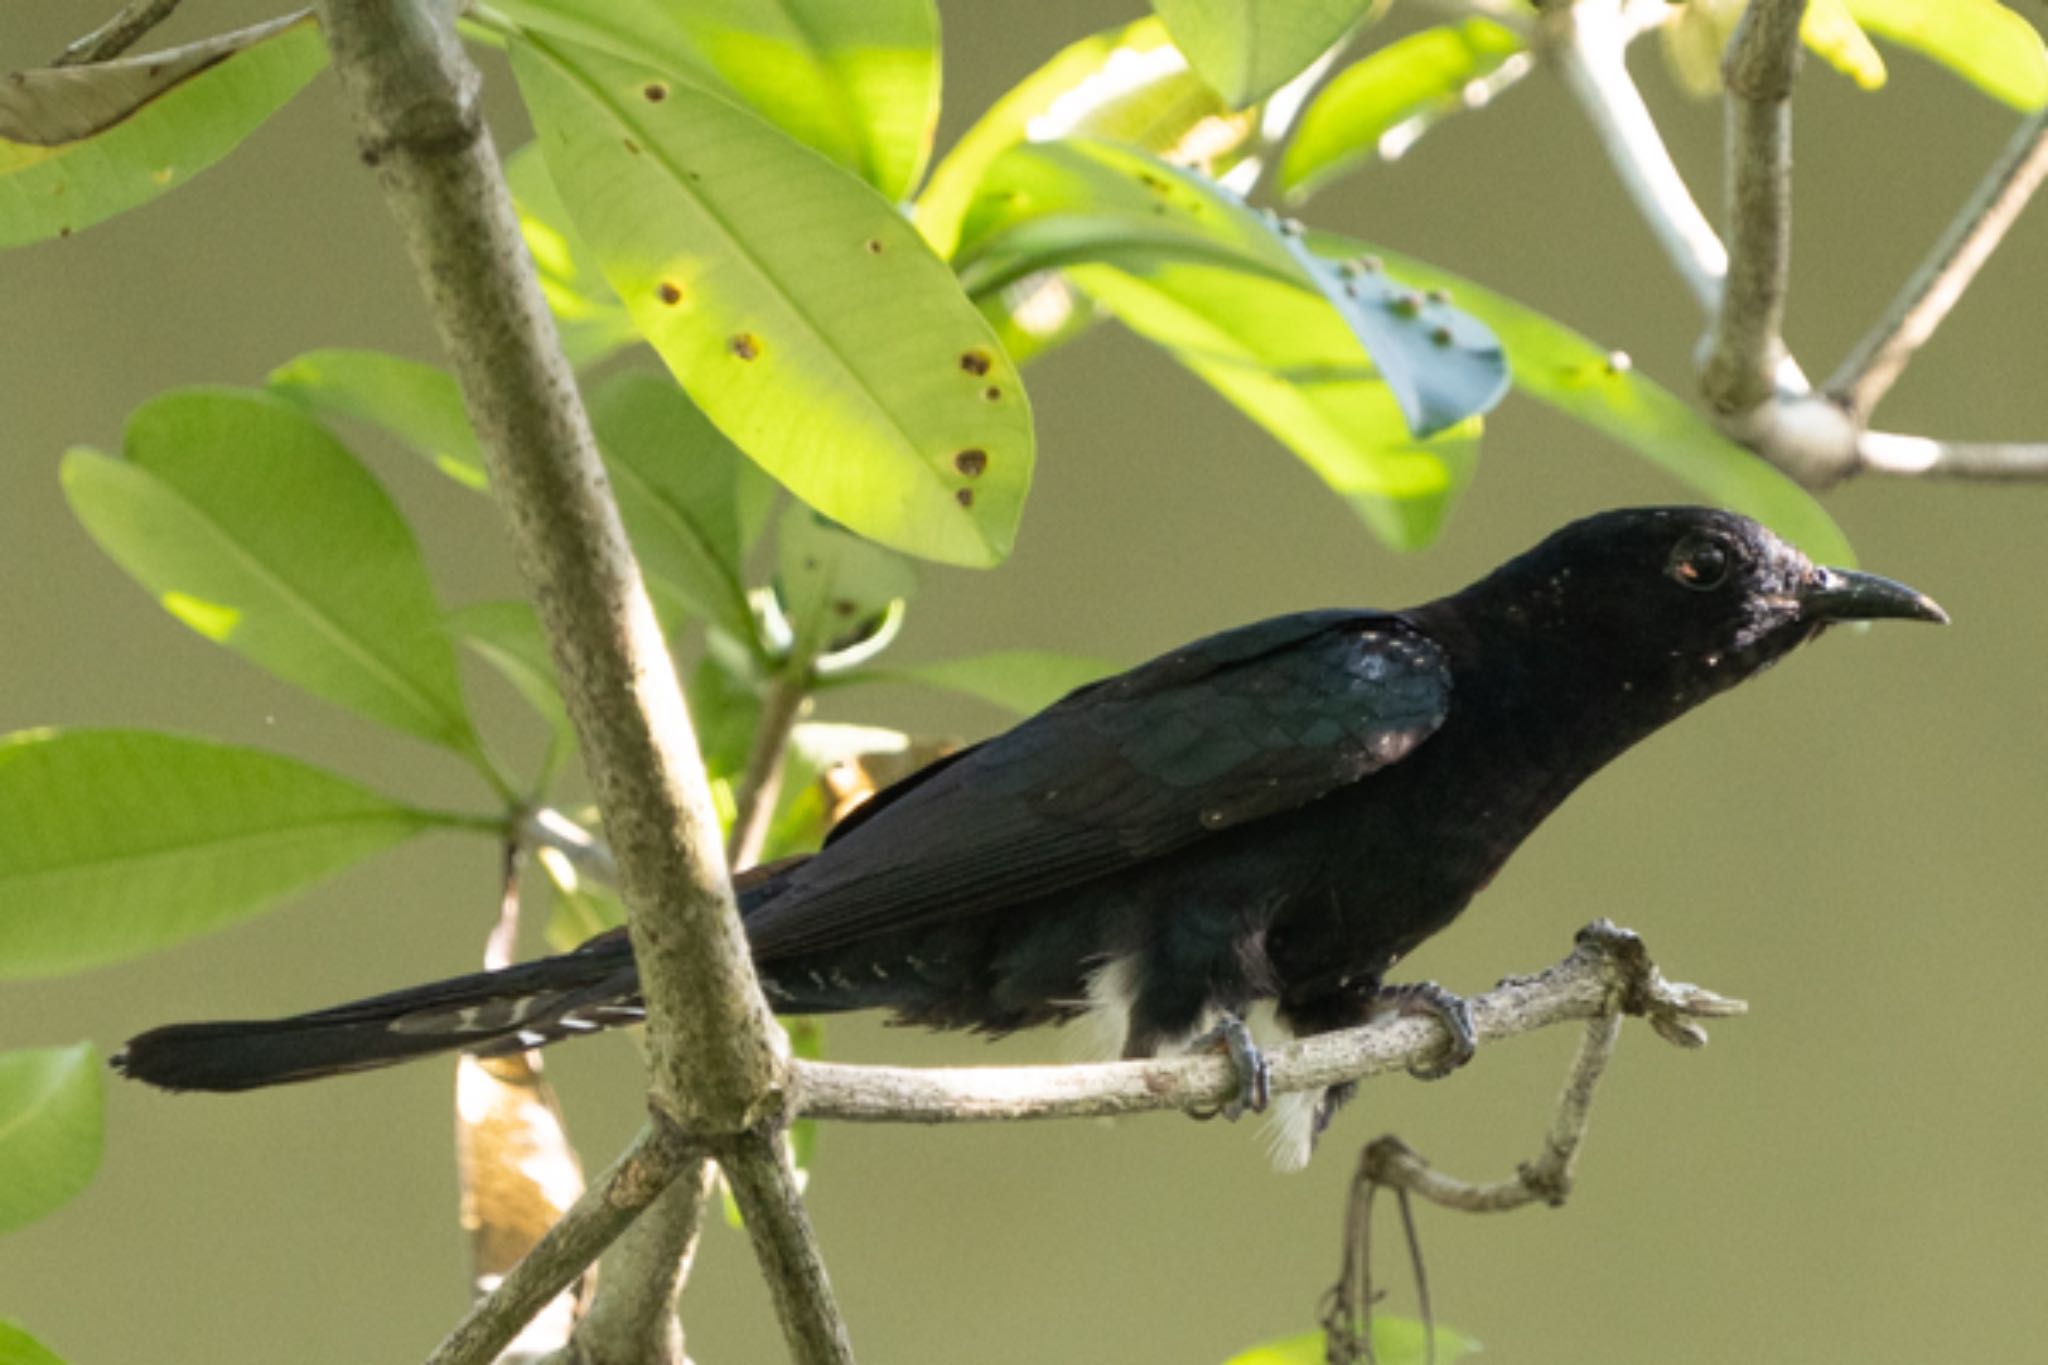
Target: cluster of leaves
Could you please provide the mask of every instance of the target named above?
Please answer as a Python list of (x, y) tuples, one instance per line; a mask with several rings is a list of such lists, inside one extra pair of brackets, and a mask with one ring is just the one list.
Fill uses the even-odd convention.
[[(1020, 367), (1108, 315), (1150, 340), (1305, 461), (1390, 546), (1426, 545), (1473, 474), (1486, 413), (1512, 387), (1615, 438), (1713, 500), (1752, 512), (1829, 560), (1848, 556), (1839, 530), (1802, 491), (1717, 433), (1674, 395), (1563, 325), (1423, 262), (1251, 206), (1269, 170), (1289, 204), (1411, 145), (1440, 120), (1508, 88), (1532, 64), (1527, 16), (1448, 22), (1381, 45), (1330, 74), (1387, 6), (1360, 1), (1157, 0), (1158, 15), (1075, 42), (999, 99), (927, 174), (939, 89), (937, 18), (930, 1), (492, 0), (464, 21), (477, 42), (506, 48), (538, 136), (507, 164), (526, 239), (572, 360), (588, 374), (591, 416), (633, 541), (673, 642), (701, 638), (689, 687), (709, 770), (729, 808), (763, 728), (763, 697), (887, 677), (953, 688), (1026, 712), (1103, 670), (1099, 663), (1019, 650), (915, 667), (880, 665), (916, 580), (907, 555), (966, 566), (998, 563), (1011, 549), (1037, 457)], [(477, 771), (495, 803), (481, 813), (423, 809), (301, 762), (245, 748), (141, 731), (33, 731), (0, 739), (0, 936), (0, 977), (76, 971), (164, 947), (247, 916), (337, 869), (434, 827), (512, 841), (556, 788), (574, 746), (535, 616), (517, 601), (440, 607), (406, 519), (345, 442), (372, 425), (487, 497), (485, 464), (448, 374), (377, 352), (321, 351), (281, 365), (260, 389), (194, 389), (161, 396), (132, 415), (120, 456), (73, 449), (62, 464), (70, 504), (95, 540), (179, 621), (301, 689), (447, 752)], [(300, 15), (151, 56), (16, 74), (0, 102), (0, 247), (62, 236), (147, 202), (222, 157), (319, 73), (327, 54), (314, 22)], [(1864, 31), (1920, 48), (2012, 103), (2048, 102), (2048, 61), (2033, 30), (1989, 0), (1823, 0), (1809, 23), (1815, 49), (1868, 85), (1884, 74)], [(84, 1046), (0, 1054), (0, 1229), (59, 1206), (89, 1179), (101, 1149), (99, 1067)], [(911, 753), (907, 736), (857, 727), (798, 724), (768, 854), (820, 838), (833, 798), (814, 778), (850, 757)], [(510, 776), (472, 718), (458, 672), (460, 648), (487, 662), (533, 705), (551, 737), (537, 773)], [(554, 935), (565, 942), (617, 920), (606, 892), (553, 854)], [(1697, 76), (1740, 0), (1688, 0), (1665, 28), (1674, 65)], [(618, 363), (650, 347), (665, 376)]]

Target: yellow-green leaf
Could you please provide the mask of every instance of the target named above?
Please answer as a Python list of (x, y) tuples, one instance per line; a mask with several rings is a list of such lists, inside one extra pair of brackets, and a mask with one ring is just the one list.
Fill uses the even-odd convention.
[(1993, 0), (1843, 0), (1854, 20), (1871, 34), (1916, 51), (1945, 66), (1990, 95), (2021, 110), (2031, 111), (2048, 105), (2048, 51), (2038, 30), (2019, 14)]
[(88, 1042), (69, 1046), (0, 1052), (0, 1233), (25, 1226), (69, 1201), (89, 1184), (100, 1162), (103, 1140), (103, 1075), (97, 1052)]

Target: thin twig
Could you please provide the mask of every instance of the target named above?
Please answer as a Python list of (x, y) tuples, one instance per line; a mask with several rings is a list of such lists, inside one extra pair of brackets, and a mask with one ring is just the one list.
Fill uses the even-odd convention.
[(121, 10), (98, 28), (72, 42), (50, 64), (52, 68), (108, 61), (125, 52), (149, 32), (167, 19), (182, 0), (131, 0)]
[(1791, 92), (1800, 57), (1799, 28), (1807, 0), (1752, 0), (1736, 27), (1722, 70), (1727, 93), (1729, 268), (1701, 379), (1703, 393), (1713, 410), (1724, 415), (1746, 414), (1768, 402), (1779, 388), (1779, 370), (1785, 356), (1782, 327), (1788, 283), (1791, 234)]
[(504, 1279), (472, 1309), (427, 1360), (427, 1365), (484, 1365), (494, 1359), (534, 1315), (587, 1269), (605, 1248), (695, 1159), (695, 1152), (673, 1126), (657, 1118), (585, 1192)]
[(744, 870), (758, 861), (769, 831), (781, 788), (784, 763), (793, 729), (808, 702), (809, 694), (803, 676), (784, 670), (774, 675), (765, 692), (751, 749), (735, 795), (735, 818), (728, 840), (727, 858), (732, 869)]
[(1920, 347), (1930, 338), (1996, 248), (2048, 173), (2048, 106), (2025, 120), (1927, 257), (1870, 333), (1863, 337), (1827, 383), (1827, 391), (1858, 417), (1868, 417)]
[[(1199, 1055), (1090, 1065), (917, 1069), (802, 1061), (794, 1062), (797, 1111), (805, 1116), (875, 1122), (941, 1123), (1108, 1116), (1160, 1110), (1211, 1111), (1236, 1093), (1240, 1078), (1225, 1057)], [(1572, 956), (1534, 976), (1512, 978), (1470, 1001), (1475, 1031), (1482, 1042), (1514, 1036), (1566, 1021), (1599, 1018), (1613, 1011), (1616, 990), (1624, 990), (1624, 1012), (1646, 1016), (1663, 1036), (1693, 1046), (1706, 1040), (1694, 1021), (1744, 1013), (1744, 1004), (1692, 985), (1667, 982), (1640, 953), (1639, 940), (1603, 922), (1584, 931)], [(1268, 1050), (1272, 1094), (1316, 1089), (1406, 1068), (1437, 1056), (1451, 1042), (1436, 1018), (1395, 1015), (1356, 1029), (1316, 1035)], [(1609, 942), (1618, 938), (1639, 945), (1625, 961)]]
[(1957, 442), (1902, 434), (1865, 430), (1858, 439), (1857, 451), (1862, 470), (1896, 476), (1982, 481), (2032, 482), (2048, 479), (2048, 443)]
[(1643, 21), (1617, 0), (1584, 0), (1557, 15), (1559, 39), (1546, 50), (1588, 119), (1637, 210), (1705, 314), (1718, 312), (1729, 259), (1721, 240), (1693, 198), (1626, 66), (1626, 46), (1642, 31)]
[(740, 1205), (753, 1248), (776, 1302), (777, 1312), (792, 1358), (800, 1362), (840, 1362), (851, 1365), (854, 1358), (844, 1322), (836, 1309), (825, 1266), (801, 1196), (801, 1190), (782, 1131), (776, 1129), (743, 1134), (717, 1147), (717, 1158)]
[(619, 881), (619, 872), (616, 860), (608, 844), (599, 836), (564, 814), (549, 806), (523, 813), (519, 825), (519, 839), (523, 845), (550, 848), (563, 854), (580, 875), (590, 877), (607, 885), (616, 886)]
[(598, 1275), (598, 1290), (574, 1331), (572, 1345), (549, 1359), (551, 1365), (681, 1365), (686, 1359), (682, 1329), (673, 1305), (693, 1261), (714, 1167), (701, 1159), (675, 1179), (648, 1210), (625, 1229), (606, 1253)]

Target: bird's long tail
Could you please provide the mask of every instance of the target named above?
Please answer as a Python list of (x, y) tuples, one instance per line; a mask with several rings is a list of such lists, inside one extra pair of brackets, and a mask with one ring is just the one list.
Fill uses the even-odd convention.
[(486, 1055), (522, 1049), (641, 1018), (636, 973), (627, 939), (621, 932), (597, 938), (576, 951), (495, 971), (477, 972), (288, 1018), (167, 1025), (135, 1036), (110, 1062), (121, 1074), (169, 1090), (238, 1091), (382, 1067), (436, 1052), (460, 1050)]

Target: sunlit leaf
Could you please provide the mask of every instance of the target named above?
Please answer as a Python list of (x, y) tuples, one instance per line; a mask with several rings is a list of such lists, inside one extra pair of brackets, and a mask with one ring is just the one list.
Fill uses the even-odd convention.
[[(560, 1105), (541, 1072), (538, 1053), (513, 1053), (490, 1057), (460, 1056), (456, 1080), (456, 1146), (460, 1193), (459, 1220), (470, 1240), (472, 1282), (479, 1296), (496, 1287), (584, 1192), (582, 1168), (567, 1136)], [(578, 1286), (571, 1285), (530, 1318), (505, 1350), (527, 1360), (566, 1345), (577, 1318)]]
[(219, 160), (309, 82), (327, 61), (326, 47), (311, 15), (300, 14), (170, 50), (99, 63), (12, 73), (0, 86), (0, 247), (66, 235), (153, 199)]
[[(1373, 1359), (1380, 1365), (1423, 1365), (1432, 1359), (1439, 1365), (1450, 1365), (1481, 1349), (1479, 1343), (1457, 1331), (1439, 1324), (1434, 1328), (1435, 1352), (1430, 1354), (1428, 1329), (1420, 1321), (1375, 1314), (1372, 1325)], [(1224, 1365), (1326, 1365), (1326, 1334), (1315, 1331), (1262, 1344), (1230, 1358)]]
[(1851, 16), (1870, 34), (1914, 50), (1944, 66), (1990, 95), (2021, 110), (2031, 111), (2048, 105), (2048, 50), (2040, 33), (2024, 17), (1994, 0), (1843, 0)]
[(1864, 90), (1876, 90), (1885, 84), (1887, 73), (1882, 57), (1858, 24), (1843, 0), (1810, 0), (1801, 21), (1801, 35), (1804, 45), (1840, 73), (1848, 77)]
[(321, 769), (260, 751), (142, 731), (43, 731), (21, 732), (0, 740), (0, 858), (0, 978), (48, 975), (130, 958), (251, 916), (288, 894), (447, 818), (404, 807)]
[(1369, 251), (1384, 258), (1387, 268), (1418, 285), (1448, 291), (1460, 306), (1490, 326), (1512, 358), (1517, 389), (1605, 433), (1713, 501), (1764, 521), (1820, 562), (1850, 565), (1854, 558), (1844, 534), (1810, 493), (1755, 455), (1725, 438), (1701, 415), (1669, 391), (1634, 370), (1623, 354), (1606, 351), (1562, 324), (1462, 278), (1397, 253), (1334, 235), (1316, 234), (1309, 239), (1317, 251), (1331, 257)]
[(103, 1071), (96, 1051), (88, 1042), (69, 1046), (0, 1052), (0, 1233), (23, 1227), (66, 1203), (86, 1187), (99, 1166), (103, 1142)]
[(1269, 279), (1197, 265), (1173, 264), (1140, 275), (1091, 266), (1072, 272), (1077, 282), (1134, 330), (1160, 345), (1306, 462), (1383, 541), (1396, 548), (1416, 548), (1431, 541), (1474, 470), (1480, 431), (1477, 418), (1419, 441), (1410, 434), (1398, 403), (1340, 318), (1310, 293)]
[(1509, 79), (1531, 65), (1522, 39), (1514, 30), (1481, 17), (1427, 29), (1387, 44), (1335, 75), (1307, 106), (1279, 167), (1279, 186), (1292, 197), (1301, 198), (1344, 173), (1374, 159), (1395, 160), (1431, 126), (1489, 92), (1488, 79), (1509, 66)]
[(462, 703), (454, 656), (417, 546), (399, 511), (360, 463), (311, 417), (294, 405), (258, 392), (206, 389), (173, 392), (148, 402), (129, 419), (122, 460), (77, 448), (64, 457), (61, 477), (73, 510), (104, 550), (188, 625), (304, 690), (481, 762), (479, 745)]
[[(1674, 7), (1660, 29), (1661, 44), (1667, 67), (1681, 88), (1696, 98), (1717, 97), (1723, 90), (1721, 65), (1731, 36), (1746, 7), (1745, 0), (1688, 0)], [(1810, 0), (1800, 22), (1802, 42), (1820, 58), (1865, 89), (1882, 87), (1887, 75), (1883, 61), (1842, 0)]]
[(928, 155), (939, 108), (938, 15), (930, 0), (701, 0), (666, 6), (724, 82), (750, 107), (794, 137), (855, 171), (889, 198), (900, 200), (911, 191)]
[(306, 353), (274, 369), (265, 381), (270, 391), (302, 406), (317, 416), (369, 422), (383, 429), (455, 481), (478, 491), (488, 487), (484, 458), (464, 409), (461, 392), (453, 376), (435, 366), (374, 350), (327, 349)]
[(1116, 666), (1106, 661), (1036, 650), (1018, 649), (926, 663), (864, 670), (841, 681), (911, 682), (962, 693), (1022, 715), (1035, 714), (1077, 688), (1113, 673)]
[[(1102, 261), (1143, 277), (1169, 262), (1214, 265), (1263, 276), (1306, 295), (1289, 310), (1319, 309), (1330, 316), (1317, 329), (1319, 338), (1335, 324), (1355, 339), (1341, 351), (1320, 339), (1312, 352), (1319, 362), (1357, 367), (1369, 356), (1413, 432), (1425, 437), (1453, 426), (1496, 403), (1509, 382), (1500, 346), (1486, 329), (1458, 310), (1367, 265), (1327, 262), (1302, 248), (1300, 226), (1252, 210), (1233, 194), (1197, 173), (1167, 164), (1136, 149), (1084, 139), (1013, 147), (990, 166), (974, 210), (968, 215), (958, 257), (963, 282), (979, 294), (1043, 268)], [(1286, 338), (1247, 316), (1245, 324), (1284, 343)], [(1292, 346), (1287, 364), (1302, 363)]]
[(1349, 32), (1373, 6), (1368, 0), (1153, 0), (1153, 7), (1193, 66), (1230, 106), (1240, 108), (1265, 98), (1298, 74)]
[(64, 1361), (18, 1325), (5, 1319), (0, 1319), (0, 1365), (65, 1365)]
[(534, 264), (544, 298), (555, 319), (565, 354), (577, 368), (588, 367), (641, 340), (637, 327), (605, 278), (595, 258), (576, 231), (554, 187), (538, 144), (530, 143), (507, 159), (504, 172), (518, 214), (520, 231)]
[(768, 480), (702, 413), (670, 378), (644, 373), (626, 373), (603, 385), (591, 398), (591, 416), (637, 556), (648, 573), (673, 588), (693, 617), (715, 622), (738, 640), (753, 640), (753, 622), (742, 577), (742, 502), (757, 499)]
[(949, 272), (888, 201), (728, 101), (591, 50), (538, 38), (514, 44), (514, 66), (529, 100), (556, 187), (635, 320), (703, 411), (756, 461), (816, 508), (884, 544), (946, 562), (986, 566), (1007, 555), (1029, 483), (1033, 450), (1029, 411), (1015, 370)]
[(985, 169), (993, 159), (1015, 143), (1086, 135), (1145, 148), (1170, 161), (1218, 174), (1240, 153), (1258, 122), (1251, 113), (1234, 113), (1191, 68), (1158, 19), (1149, 18), (1074, 42), (998, 99), (940, 161), (916, 205), (916, 224), (937, 251), (950, 257), (958, 240), (961, 221), (977, 193)]

